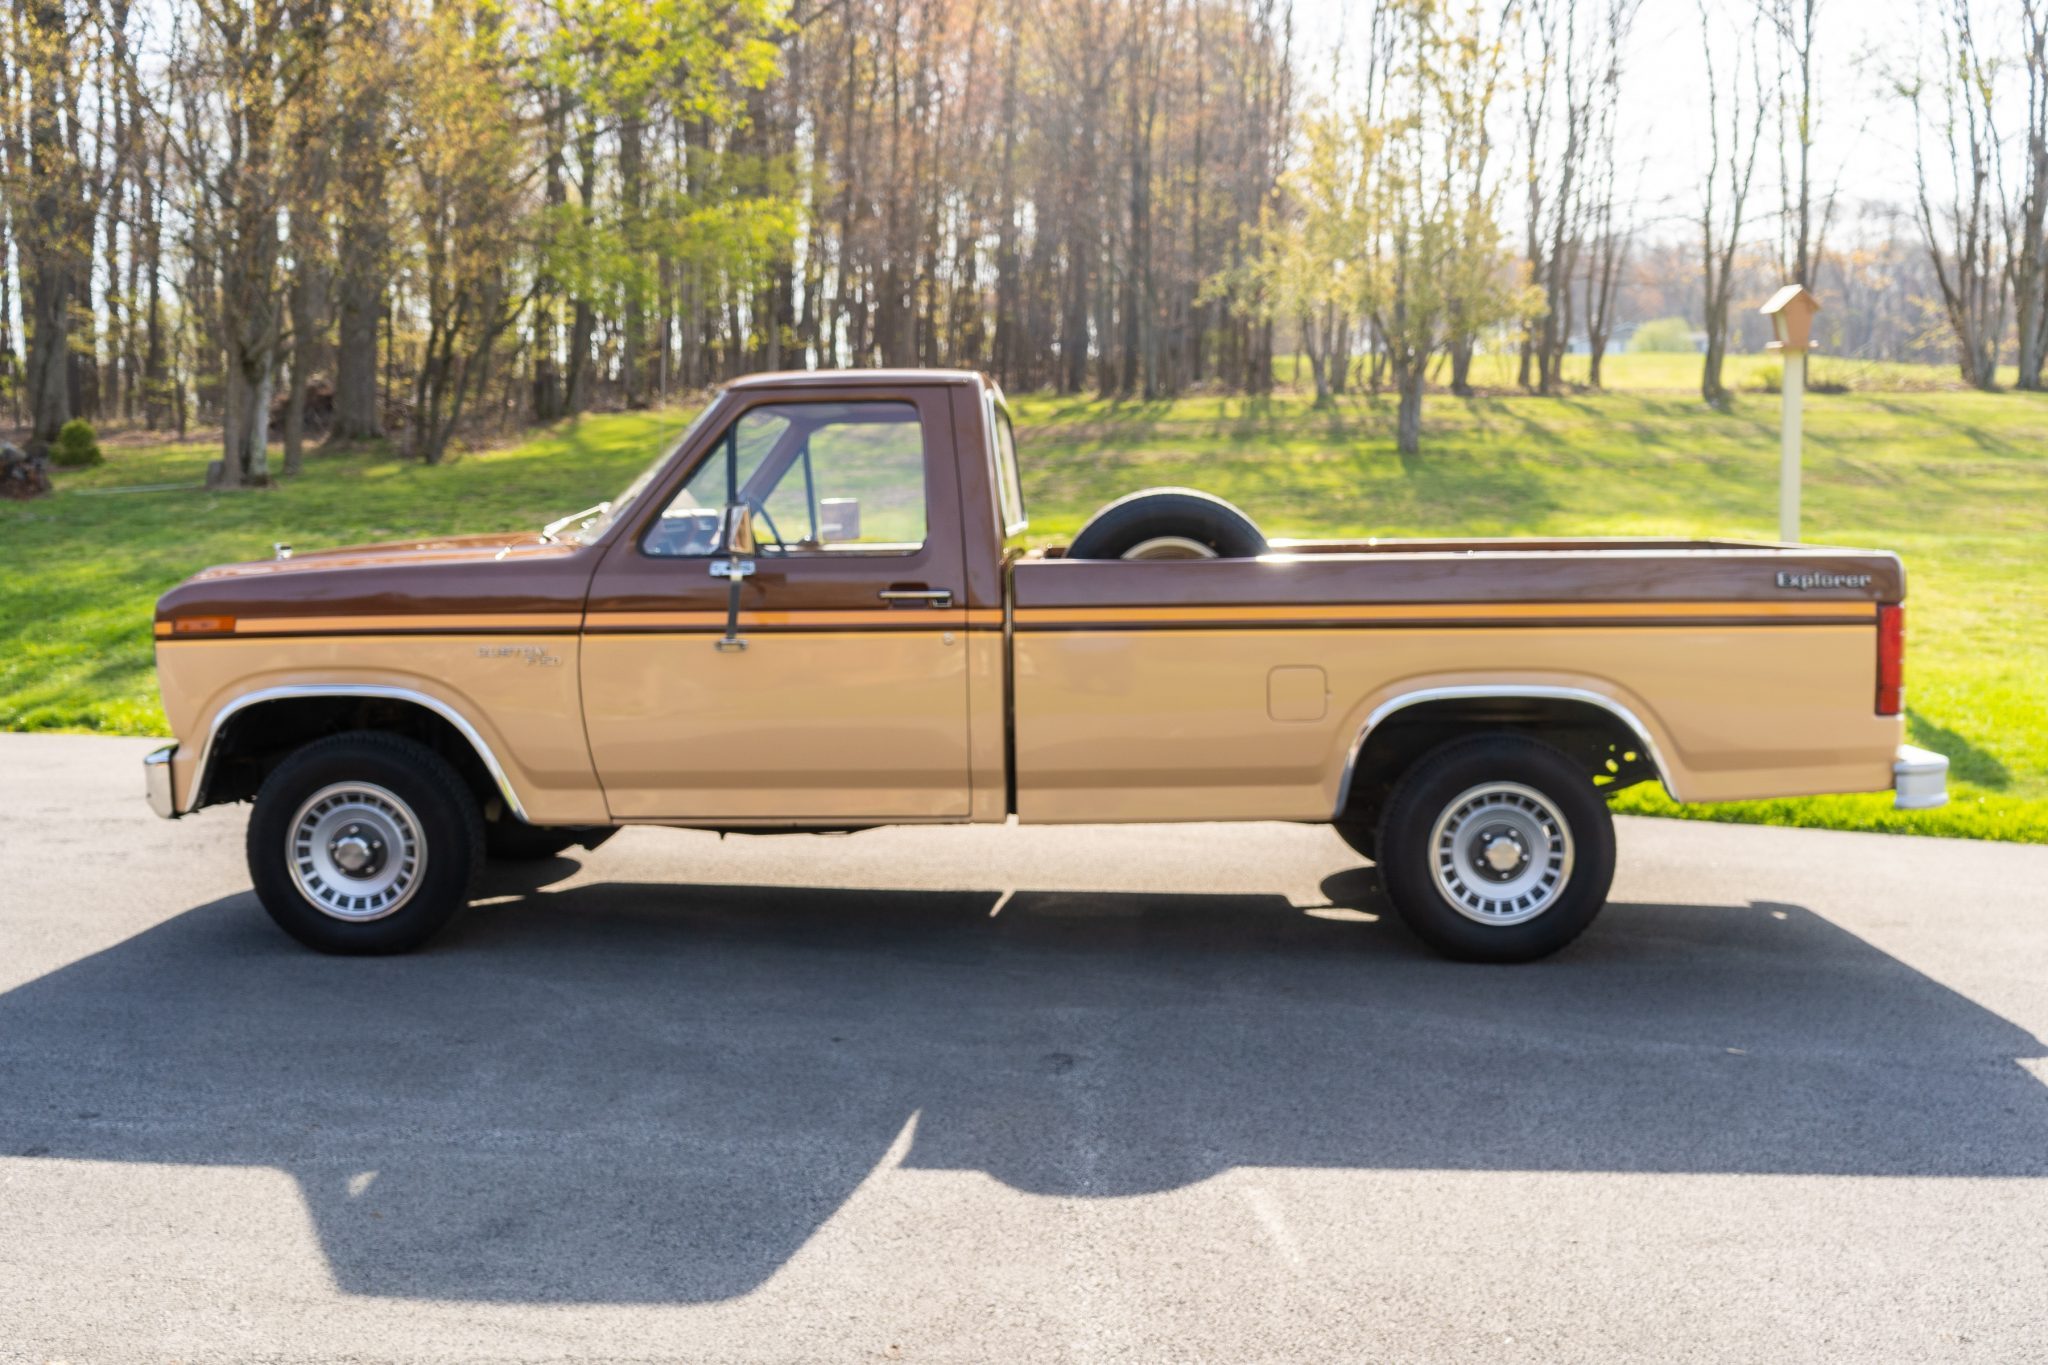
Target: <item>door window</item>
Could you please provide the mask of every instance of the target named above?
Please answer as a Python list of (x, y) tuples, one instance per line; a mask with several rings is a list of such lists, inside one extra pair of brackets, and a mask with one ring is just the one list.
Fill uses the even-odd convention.
[(643, 539), (642, 550), (655, 556), (704, 556), (716, 552), (720, 509), (734, 499), (752, 507), (758, 554), (813, 555), (838, 553), (911, 554), (922, 548), (927, 536), (924, 439), (916, 406), (895, 401), (770, 404), (747, 409), (728, 428)]

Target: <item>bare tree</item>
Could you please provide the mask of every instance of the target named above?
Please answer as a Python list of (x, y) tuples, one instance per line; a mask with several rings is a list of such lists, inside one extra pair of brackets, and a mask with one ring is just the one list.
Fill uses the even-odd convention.
[(1819, 0), (1766, 0), (1765, 14), (1777, 38), (1778, 72), (1777, 111), (1780, 196), (1779, 269), (1784, 278), (1816, 289), (1836, 197), (1832, 187), (1821, 193), (1816, 204), (1814, 153), (1818, 117), (1815, 63)]
[[(1994, 387), (2011, 280), (2000, 250), (2005, 239), (1999, 165), (1999, 141), (1994, 122), (1992, 60), (1980, 49), (1969, 0), (1952, 0), (1941, 34), (1942, 65), (1931, 109), (1925, 82), (1916, 78), (1905, 88), (1919, 127), (1915, 150), (1917, 219), (1955, 344), (1959, 370), (1966, 383), (1986, 391)], [(1944, 165), (1929, 167), (1927, 150), (1930, 121)]]
[[(321, 10), (307, 0), (296, 7), (281, 0), (195, 0), (197, 39), (180, 64), (180, 77), (190, 92), (189, 112), (178, 143), (186, 171), (213, 215), (220, 296), (220, 336), (227, 361), (222, 458), (212, 478), (222, 488), (270, 483), (267, 448), (270, 406), (277, 376), (282, 328), (279, 267), (282, 249), (278, 226), (290, 182), (287, 138), (318, 66), (324, 30)], [(218, 159), (199, 148), (216, 127), (220, 130)]]
[(1589, 363), (1588, 385), (1601, 388), (1603, 361), (1615, 328), (1622, 297), (1621, 285), (1637, 229), (1632, 210), (1623, 201), (1620, 183), (1618, 137), (1622, 57), (1640, 0), (1608, 0), (1602, 56), (1589, 141), (1586, 193), (1590, 207), (1586, 217), (1585, 273), (1583, 291)]
[[(1714, 26), (1704, 0), (1700, 0), (1699, 10), (1706, 65), (1708, 160), (1703, 178), (1699, 219), (1705, 340), (1701, 395), (1708, 404), (1720, 406), (1728, 399), (1721, 375), (1729, 341), (1729, 318), (1738, 252), (1767, 109), (1756, 45), (1756, 26), (1734, 36), (1730, 83), (1724, 95), (1717, 80)], [(1752, 89), (1746, 100), (1742, 87), (1746, 66)], [(1724, 104), (1728, 113), (1725, 134), (1720, 120)]]
[(2044, 240), (2044, 229), (2048, 229), (2048, 16), (2039, 0), (2020, 0), (2024, 40), (2023, 53), (2027, 84), (2027, 105), (2022, 190), (2016, 209), (2008, 218), (2006, 251), (2017, 326), (2017, 388), (2036, 392), (2043, 387), (2044, 359), (2048, 359), (2048, 240)]

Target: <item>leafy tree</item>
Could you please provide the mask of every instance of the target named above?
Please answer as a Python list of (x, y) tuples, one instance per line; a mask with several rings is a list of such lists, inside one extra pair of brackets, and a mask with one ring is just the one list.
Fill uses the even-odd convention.
[(1487, 36), (1478, 4), (1455, 8), (1443, 0), (1401, 0), (1375, 9), (1370, 36), (1376, 94), (1359, 121), (1362, 158), (1363, 300), (1396, 390), (1396, 447), (1404, 456), (1418, 453), (1424, 386), (1431, 361), (1460, 327), (1474, 330), (1503, 314), (1511, 301), (1498, 284), (1507, 264), (1484, 184), (1487, 130), (1500, 62), (1498, 43)]
[(409, 26), (410, 73), (398, 146), (409, 172), (404, 194), (411, 229), (418, 235), (427, 326), (424, 353), (413, 386), (411, 452), (429, 464), (441, 461), (468, 398), (481, 381), (494, 345), (516, 320), (525, 303), (516, 269), (520, 235), (526, 221), (526, 184), (530, 183), (518, 121), (507, 31), (492, 0), (442, 0)]
[(1309, 360), (1318, 408), (1331, 404), (1334, 377), (1330, 369), (1341, 353), (1340, 339), (1364, 302), (1360, 258), (1362, 173), (1361, 146), (1355, 125), (1348, 117), (1324, 113), (1309, 120), (1304, 132), (1305, 147), (1299, 163), (1284, 180), (1286, 219), (1265, 227), (1266, 246), (1252, 270), (1256, 295), (1272, 313), (1297, 322)]

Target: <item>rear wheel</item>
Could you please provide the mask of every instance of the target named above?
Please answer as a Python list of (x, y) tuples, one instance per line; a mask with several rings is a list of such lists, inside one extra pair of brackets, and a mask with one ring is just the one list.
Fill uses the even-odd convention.
[(1520, 735), (1487, 735), (1451, 742), (1421, 757), (1396, 784), (1381, 818), (1376, 859), (1389, 900), (1416, 935), (1445, 955), (1468, 961), (1525, 962), (1553, 954), (1577, 937), (1603, 908), (1615, 865), (1612, 819), (1599, 790), (1569, 757), (1548, 745)]
[(378, 732), (353, 732), (316, 741), (289, 755), (272, 771), (258, 792), (248, 827), (245, 851), (257, 895), (274, 921), (300, 942), (322, 951), (347, 954), (395, 953), (413, 949), (447, 924), (466, 904), (483, 854), (483, 824), (476, 801), (450, 763), (415, 740)]

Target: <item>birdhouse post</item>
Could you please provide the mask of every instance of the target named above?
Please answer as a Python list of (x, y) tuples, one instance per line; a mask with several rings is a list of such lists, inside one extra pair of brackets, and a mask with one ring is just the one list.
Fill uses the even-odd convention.
[(1800, 540), (1801, 456), (1803, 407), (1807, 354), (1811, 347), (1812, 322), (1821, 305), (1816, 297), (1802, 285), (1794, 283), (1783, 287), (1759, 310), (1771, 319), (1775, 338), (1766, 348), (1781, 354), (1783, 373), (1781, 388), (1781, 473), (1779, 533), (1781, 542), (1796, 543)]

